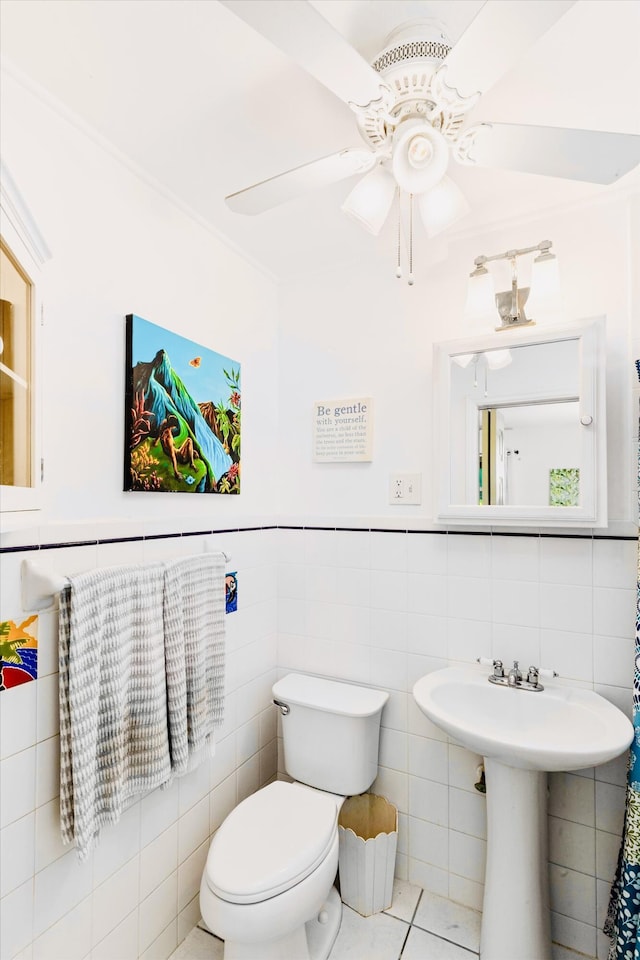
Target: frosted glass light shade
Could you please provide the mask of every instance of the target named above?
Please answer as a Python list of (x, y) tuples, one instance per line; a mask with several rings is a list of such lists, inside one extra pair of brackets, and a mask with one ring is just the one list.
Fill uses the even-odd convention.
[(490, 350), (485, 353), (486, 362), (489, 369), (494, 370), (500, 369), (509, 365), (512, 361), (511, 351), (508, 348), (503, 350)]
[(561, 311), (560, 282), (558, 260), (554, 255), (535, 259), (532, 267), (531, 290), (528, 300), (527, 312), (535, 321), (555, 316)]
[(475, 322), (494, 318), (496, 314), (493, 283), (491, 275), (487, 272), (476, 276), (469, 277), (467, 296), (464, 313), (464, 320), (470, 322)]
[(432, 188), (444, 177), (449, 161), (449, 148), (443, 135), (426, 121), (411, 118), (401, 122), (394, 134), (392, 162), (393, 174), (400, 188), (410, 194), (419, 195)]
[(392, 175), (381, 166), (377, 166), (359, 181), (343, 203), (341, 210), (374, 235), (378, 235), (390, 211), (396, 191), (396, 184)]
[(451, 357), (452, 361), (462, 368), (465, 369), (477, 355), (472, 353), (466, 354), (458, 354)]
[(416, 198), (421, 219), (428, 237), (432, 238), (467, 214), (471, 209), (460, 188), (446, 174), (432, 189), (420, 195)]

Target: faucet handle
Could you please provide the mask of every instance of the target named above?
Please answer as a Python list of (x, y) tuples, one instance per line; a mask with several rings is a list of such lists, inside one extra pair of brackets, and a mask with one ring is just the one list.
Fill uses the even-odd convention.
[(539, 668), (531, 665), (528, 670), (527, 679), (528, 682), (534, 685), (538, 683), (540, 677), (551, 678), (557, 677), (559, 674), (554, 670), (546, 668)]
[(502, 660), (483, 657), (479, 657), (475, 659), (479, 664), (493, 667), (495, 677), (504, 677), (504, 671)]

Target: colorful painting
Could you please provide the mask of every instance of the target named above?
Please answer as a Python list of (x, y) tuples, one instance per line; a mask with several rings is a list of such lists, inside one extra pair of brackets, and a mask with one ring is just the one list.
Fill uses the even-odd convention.
[(226, 573), (225, 582), (226, 606), (226, 613), (229, 613), (237, 611), (237, 591), (238, 585), (236, 572)]
[(241, 387), (239, 363), (134, 315), (127, 315), (126, 320), (126, 403), (124, 489), (129, 491), (240, 494)]
[(549, 485), (549, 504), (552, 506), (579, 506), (579, 476), (580, 472), (579, 468), (551, 468), (549, 472), (550, 476)]
[[(0, 621), (0, 691), (37, 679), (37, 615), (32, 615), (17, 626), (13, 620)], [(32, 628), (27, 632), (28, 627)]]

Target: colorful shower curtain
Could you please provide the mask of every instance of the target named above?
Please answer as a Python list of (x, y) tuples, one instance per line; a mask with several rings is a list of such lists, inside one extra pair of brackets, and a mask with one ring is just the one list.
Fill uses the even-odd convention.
[[(630, 750), (625, 817), (622, 842), (616, 874), (612, 887), (608, 913), (603, 930), (611, 939), (611, 943), (608, 960), (640, 960), (640, 538), (638, 552), (638, 585), (636, 616), (636, 636), (633, 697), (633, 722), (635, 734)], [(640, 414), (639, 410), (638, 447), (638, 470), (639, 506), (640, 511)], [(640, 380), (640, 360), (637, 360), (636, 367)]]

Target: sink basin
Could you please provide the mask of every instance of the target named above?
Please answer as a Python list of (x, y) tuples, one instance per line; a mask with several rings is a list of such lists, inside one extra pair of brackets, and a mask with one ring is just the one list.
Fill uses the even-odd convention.
[(444, 731), (474, 752), (519, 768), (543, 771), (568, 771), (600, 765), (623, 753), (633, 738), (633, 726), (621, 711), (593, 691), (548, 684), (541, 693), (489, 684), (487, 669), (450, 667), (427, 674), (416, 683), (412, 694), (423, 713)]
[(621, 711), (593, 691), (551, 684), (536, 692), (490, 684), (486, 669), (471, 666), (440, 669), (421, 678), (412, 689), (415, 701), (426, 716), (464, 746), (484, 756), (487, 815), (487, 850), (480, 948), (481, 960), (552, 960), (547, 861), (547, 772), (582, 769), (604, 763), (623, 753), (633, 739), (633, 726)]

